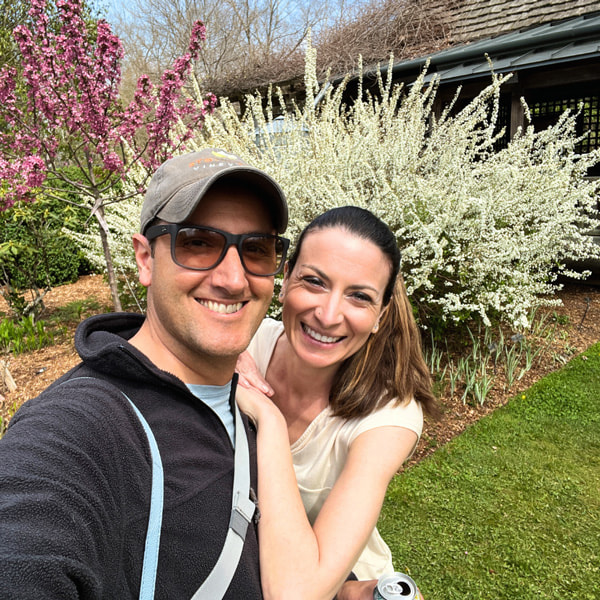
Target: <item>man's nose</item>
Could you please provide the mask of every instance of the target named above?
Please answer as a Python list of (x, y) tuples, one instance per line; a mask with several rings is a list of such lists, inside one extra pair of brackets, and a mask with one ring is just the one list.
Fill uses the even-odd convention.
[(238, 250), (236, 246), (232, 245), (227, 249), (225, 256), (213, 271), (212, 278), (214, 285), (227, 289), (230, 294), (237, 294), (244, 290), (249, 284), (246, 272), (242, 264)]

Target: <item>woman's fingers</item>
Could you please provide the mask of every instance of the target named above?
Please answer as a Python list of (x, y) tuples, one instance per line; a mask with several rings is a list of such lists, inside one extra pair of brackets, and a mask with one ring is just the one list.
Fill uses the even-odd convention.
[(246, 388), (253, 388), (268, 396), (272, 396), (275, 392), (260, 372), (255, 362), (249, 352), (245, 351), (238, 358), (236, 365), (236, 370), (239, 376), (238, 384)]

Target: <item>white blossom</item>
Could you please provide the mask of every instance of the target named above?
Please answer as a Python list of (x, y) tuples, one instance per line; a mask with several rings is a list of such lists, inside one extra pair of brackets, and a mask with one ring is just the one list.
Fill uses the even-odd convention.
[[(306, 79), (309, 101), (305, 106), (274, 110), (284, 105), (279, 90), (264, 98), (257, 94), (247, 99), (247, 112), (240, 118), (226, 97), (187, 149), (211, 146), (224, 148), (274, 176), (287, 194), (290, 210), (288, 236), (294, 239), (311, 218), (331, 207), (351, 204), (368, 208), (383, 219), (395, 233), (403, 254), (403, 270), (408, 290), (425, 326), (431, 312), (451, 322), (478, 316), (486, 325), (497, 316), (517, 327), (527, 327), (527, 316), (538, 305), (556, 303), (557, 275), (582, 276), (564, 266), (570, 260), (600, 257), (600, 250), (584, 232), (598, 225), (598, 183), (585, 178), (588, 168), (600, 160), (600, 152), (576, 155), (575, 114), (566, 112), (553, 127), (537, 132), (529, 125), (518, 132), (505, 149), (494, 151), (494, 145), (502, 133), (496, 123), (500, 90), (507, 77), (492, 76), (492, 84), (458, 113), (450, 106), (436, 116), (433, 107), (437, 89), (436, 79), (424, 86), (425, 71), (409, 89), (380, 80), (381, 97), (373, 97), (365, 92), (349, 107), (341, 102), (345, 84), (317, 86), (313, 50), (307, 53)], [(129, 237), (137, 228), (140, 200), (117, 204), (107, 210), (116, 262), (122, 272), (135, 272)], [(273, 116), (283, 111), (280, 127), (274, 135)]]

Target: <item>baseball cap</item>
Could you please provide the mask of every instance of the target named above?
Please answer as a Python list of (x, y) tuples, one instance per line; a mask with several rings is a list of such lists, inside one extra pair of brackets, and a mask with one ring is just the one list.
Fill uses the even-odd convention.
[(277, 182), (263, 171), (248, 164), (238, 157), (224, 150), (213, 148), (208, 148), (200, 151), (177, 156), (165, 161), (156, 171), (147, 189), (141, 212), (140, 230), (143, 234), (150, 222), (156, 218), (172, 223), (180, 223), (188, 219), (197, 207), (205, 194), (215, 182), (226, 178), (248, 183), (250, 187), (258, 191), (267, 203), (278, 233), (283, 233), (287, 227), (288, 211), (285, 195)]

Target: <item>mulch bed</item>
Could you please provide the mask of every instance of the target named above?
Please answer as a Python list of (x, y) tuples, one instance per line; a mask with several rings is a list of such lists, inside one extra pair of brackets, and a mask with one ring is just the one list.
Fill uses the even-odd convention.
[[(443, 416), (437, 423), (427, 418), (423, 435), (418, 447), (409, 464), (414, 464), (460, 433), (468, 426), (499, 407), (549, 373), (559, 368), (568, 360), (600, 340), (600, 288), (581, 284), (568, 284), (556, 296), (562, 300), (562, 306), (545, 309), (549, 314), (548, 323), (553, 323), (556, 327), (554, 339), (530, 370), (507, 391), (501, 372), (497, 374), (494, 385), (483, 406), (472, 403), (463, 403), (459, 394), (442, 396), (440, 400)], [(79, 361), (73, 346), (73, 335), (75, 326), (71, 326), (63, 341), (35, 352), (6, 357), (9, 369), (17, 387), (15, 391), (9, 391), (4, 383), (0, 381), (0, 416), (6, 421), (24, 401), (38, 394), (57, 378)], [(110, 292), (102, 276), (92, 275), (80, 278), (76, 283), (57, 287), (50, 291), (44, 299), (47, 312), (42, 318), (51, 315), (53, 311), (70, 303), (94, 298), (102, 307), (111, 307)], [(8, 308), (0, 296), (0, 312), (8, 313)]]

